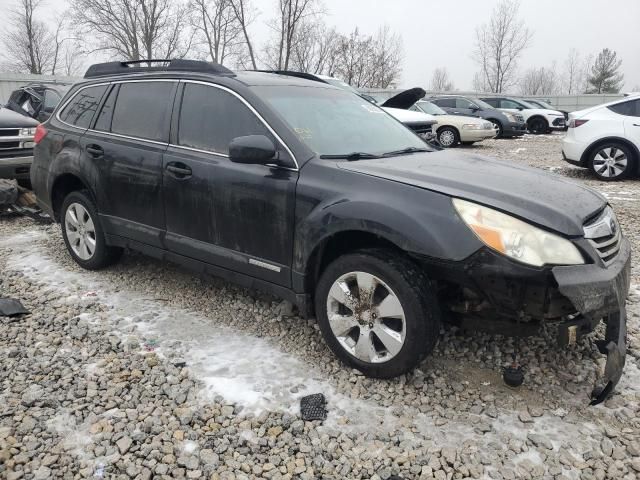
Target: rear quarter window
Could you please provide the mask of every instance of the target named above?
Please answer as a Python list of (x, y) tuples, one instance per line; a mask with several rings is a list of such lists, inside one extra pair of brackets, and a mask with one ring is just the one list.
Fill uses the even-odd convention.
[(606, 107), (610, 110), (621, 115), (627, 116), (631, 116), (640, 117), (640, 100), (631, 100)]
[(68, 124), (81, 128), (88, 128), (103, 96), (107, 89), (107, 85), (99, 85), (101, 86), (88, 87), (81, 90), (77, 93), (68, 104), (64, 107), (59, 116), (60, 120)]

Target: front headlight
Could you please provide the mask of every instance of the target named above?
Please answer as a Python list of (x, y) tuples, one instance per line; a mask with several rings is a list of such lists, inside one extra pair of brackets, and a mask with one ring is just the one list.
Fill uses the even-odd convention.
[(453, 199), (453, 204), (461, 218), (485, 245), (509, 257), (524, 263), (535, 266), (542, 266), (546, 264), (563, 265), (584, 264), (584, 258), (576, 247), (569, 241), (557, 235), (543, 230), (510, 216), (489, 208), (467, 201), (459, 199)]
[(482, 124), (463, 124), (462, 128), (464, 129), (462, 130), (478, 130), (482, 129)]
[(35, 135), (36, 128), (35, 127), (33, 128), (22, 128), (20, 131), (20, 135), (23, 136), (31, 136)]
[(517, 122), (517, 120), (514, 114), (507, 112), (503, 112), (503, 114), (507, 117), (509, 121), (513, 122)]

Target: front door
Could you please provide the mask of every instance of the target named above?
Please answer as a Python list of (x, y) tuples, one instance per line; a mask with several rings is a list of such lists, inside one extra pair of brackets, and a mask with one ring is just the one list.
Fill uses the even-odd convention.
[(83, 155), (96, 166), (96, 177), (98, 184), (95, 190), (102, 222), (107, 232), (161, 248), (165, 225), (164, 205), (162, 193), (162, 156), (168, 144), (171, 110), (178, 81), (136, 81), (117, 84), (112, 87), (97, 118), (93, 129), (86, 132), (82, 140)]
[(286, 150), (252, 109), (238, 96), (224, 87), (194, 82), (184, 82), (177, 101), (171, 145), (164, 155), (163, 166), (167, 248), (176, 253), (284, 286), (290, 286), (291, 278), (295, 190), (298, 174), (295, 168), (232, 163), (228, 156), (228, 144), (236, 137), (250, 135), (266, 135), (274, 142), (281, 160), (293, 162)]

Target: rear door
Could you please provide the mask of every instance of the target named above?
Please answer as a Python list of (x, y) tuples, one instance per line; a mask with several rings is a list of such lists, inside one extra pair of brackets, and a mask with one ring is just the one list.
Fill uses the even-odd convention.
[(116, 83), (111, 86), (92, 129), (87, 131), (82, 140), (82, 147), (85, 160), (95, 165), (97, 186), (96, 191), (98, 207), (102, 221), (107, 233), (161, 248), (165, 225), (164, 206), (162, 192), (162, 156), (168, 145), (171, 111), (178, 82), (173, 80), (145, 80)]
[(640, 98), (622, 103), (614, 105), (610, 109), (624, 116), (624, 126), (626, 137), (635, 144), (639, 151), (640, 149)]
[[(256, 112), (238, 95), (222, 86), (196, 82), (184, 82), (174, 117), (172, 132), (172, 144), (164, 155), (164, 196), (166, 216), (166, 242), (168, 249), (176, 253), (284, 286), (289, 286), (291, 281), (290, 265), (292, 252), (295, 190), (297, 169), (288, 151)], [(273, 141), (282, 160), (290, 162), (292, 168), (232, 163), (228, 156), (228, 145), (234, 138), (246, 135), (265, 135)]]

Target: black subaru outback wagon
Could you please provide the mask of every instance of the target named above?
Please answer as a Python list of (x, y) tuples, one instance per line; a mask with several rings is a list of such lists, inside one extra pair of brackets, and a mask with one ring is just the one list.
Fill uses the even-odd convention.
[(73, 86), (49, 120), (38, 127), (32, 182), (41, 205), (59, 221), (70, 255), (85, 269), (99, 269), (116, 261), (124, 249), (132, 249), (269, 292), (295, 302), (303, 315), (316, 315), (328, 345), (344, 362), (373, 377), (393, 377), (411, 369), (435, 347), (442, 320), (459, 322), (464, 328), (493, 328), (505, 333), (531, 332), (544, 322), (556, 323), (564, 343), (572, 343), (605, 319), (607, 338), (596, 343), (608, 359), (604, 377), (594, 391), (597, 402), (608, 394), (620, 378), (625, 356), (625, 301), (629, 286), (630, 248), (609, 205), (599, 193), (542, 171), (453, 151), (432, 151), (421, 139), (381, 109), (354, 94), (326, 84), (265, 72), (232, 72), (216, 64), (181, 60), (151, 66), (118, 62), (91, 66), (83, 81)]

